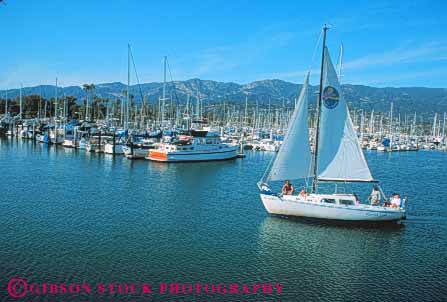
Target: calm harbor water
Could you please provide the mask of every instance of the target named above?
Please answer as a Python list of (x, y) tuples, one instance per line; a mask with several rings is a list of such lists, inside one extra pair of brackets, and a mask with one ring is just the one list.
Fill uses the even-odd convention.
[[(7, 302), (7, 284), (11, 278), (20, 277), (36, 282), (85, 282), (92, 283), (147, 282), (155, 284), (162, 282), (239, 283), (278, 282), (283, 285), (283, 293), (272, 297), (254, 296), (233, 299), (253, 301), (257, 298), (285, 301), (447, 301), (447, 169), (447, 153), (426, 151), (388, 154), (366, 153), (374, 176), (382, 181), (385, 191), (395, 187), (410, 197), (409, 217), (403, 224), (384, 228), (354, 227), (308, 223), (268, 216), (259, 199), (256, 185), (272, 155), (268, 153), (248, 153), (247, 158), (223, 162), (162, 164), (145, 161), (130, 161), (120, 156), (116, 157), (42, 145), (20, 140), (2, 139), (0, 143), (0, 166), (1, 184), (0, 207), (0, 297)], [(174, 295), (171, 300), (185, 298), (192, 301), (191, 296)], [(140, 298), (126, 295), (127, 300), (144, 301)], [(101, 298), (88, 296), (90, 302)], [(65, 295), (64, 300), (78, 296)], [(221, 296), (222, 301), (232, 300)]]

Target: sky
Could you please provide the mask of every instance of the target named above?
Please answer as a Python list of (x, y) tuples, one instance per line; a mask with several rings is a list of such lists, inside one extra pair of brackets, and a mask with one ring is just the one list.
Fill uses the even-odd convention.
[[(318, 73), (321, 56), (321, 27), (326, 23), (330, 25), (327, 42), (333, 61), (338, 62), (340, 48), (343, 44), (343, 62), (342, 83), (359, 84), (380, 87), (418, 86), (423, 87), (447, 87), (447, 1), (297, 1), (293, 0), (261, 1), (212, 1), (181, 1), (83, 0), (73, 1), (53, 0), (4, 0), (6, 5), (0, 4), (0, 89), (34, 86), (42, 84), (54, 84), (56, 76), (61, 86), (80, 85), (87, 83), (127, 82), (127, 44), (131, 46), (139, 81), (143, 83), (163, 80), (163, 56), (168, 56), (168, 80), (183, 80), (195, 78), (244, 84), (262, 79), (279, 79), (296, 83), (302, 83), (306, 70), (312, 70), (311, 83), (318, 84)], [(136, 74), (132, 71), (132, 83), (136, 83)]]

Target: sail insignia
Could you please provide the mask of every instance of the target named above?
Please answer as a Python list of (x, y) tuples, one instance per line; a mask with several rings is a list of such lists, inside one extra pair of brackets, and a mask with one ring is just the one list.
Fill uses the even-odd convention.
[(332, 86), (328, 86), (324, 88), (322, 99), (323, 99), (323, 103), (327, 109), (332, 109), (336, 108), (339, 102), (339, 94), (337, 90), (333, 87)]

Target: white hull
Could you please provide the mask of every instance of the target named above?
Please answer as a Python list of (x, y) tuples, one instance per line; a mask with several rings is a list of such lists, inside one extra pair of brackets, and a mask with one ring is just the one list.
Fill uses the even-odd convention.
[(133, 148), (133, 155), (131, 148), (127, 146), (123, 146), (124, 156), (125, 154), (126, 158), (137, 159), (143, 159), (148, 156), (150, 149), (139, 148), (137, 147)]
[(27, 138), (28, 138), (27, 131), (28, 130), (21, 130), (19, 134), (20, 137), (24, 139)]
[(277, 152), (278, 152), (279, 148), (279, 146), (275, 145), (260, 145), (260, 151)]
[(76, 146), (74, 140), (70, 139), (65, 139), (62, 145), (67, 148), (75, 148)]
[(84, 139), (81, 139), (79, 142), (79, 143), (77, 147), (77, 148), (82, 149), (84, 149), (85, 150), (88, 144), (88, 141)]
[(51, 143), (56, 144), (62, 144), (64, 141), (63, 137), (59, 137), (59, 136), (55, 138), (51, 138)]
[(92, 144), (88, 143), (87, 145), (86, 143), (85, 150), (88, 152), (103, 153), (104, 151), (104, 144), (98, 145), (100, 144)]
[(40, 143), (44, 143), (44, 134), (37, 134), (36, 137), (36, 141)]
[(152, 150), (148, 153), (150, 154), (148, 158), (153, 161), (168, 162), (182, 162), (205, 161), (212, 161), (232, 159), (236, 158), (238, 155), (238, 147), (228, 147), (221, 151), (207, 152), (202, 151), (192, 152), (165, 152), (157, 150)]
[(267, 211), (271, 214), (320, 219), (339, 221), (352, 221), (363, 222), (386, 221), (397, 221), (405, 218), (405, 210), (401, 209), (385, 208), (386, 207), (363, 205), (354, 205), (350, 206), (335, 204), (328, 204), (311, 200), (312, 195), (305, 199), (294, 196), (285, 196), (281, 197), (273, 195), (260, 194), (263, 204)]
[[(123, 149), (123, 145), (119, 144), (115, 144), (115, 148), (114, 149), (113, 144), (109, 143), (106, 143), (104, 147), (104, 153), (107, 154), (122, 154), (124, 153)], [(114, 151), (116, 152), (113, 152)]]

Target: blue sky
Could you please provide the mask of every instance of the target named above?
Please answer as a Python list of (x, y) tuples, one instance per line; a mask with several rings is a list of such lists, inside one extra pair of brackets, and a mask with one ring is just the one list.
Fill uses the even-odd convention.
[[(140, 82), (162, 81), (162, 57), (167, 54), (173, 80), (196, 78), (243, 83), (264, 79), (274, 78), (301, 83), (306, 69), (318, 70), (320, 51), (313, 57), (314, 51), (323, 23), (329, 23), (328, 46), (336, 63), (340, 44), (344, 46), (344, 68), (342, 82), (375, 86), (408, 86), (447, 87), (447, 1), (211, 1), (86, 1), (6, 0), (7, 5), (0, 5), (0, 89), (43, 84), (53, 84), (57, 76), (62, 86), (121, 81), (127, 82), (127, 43), (131, 43)], [(316, 71), (311, 82), (318, 83)]]

